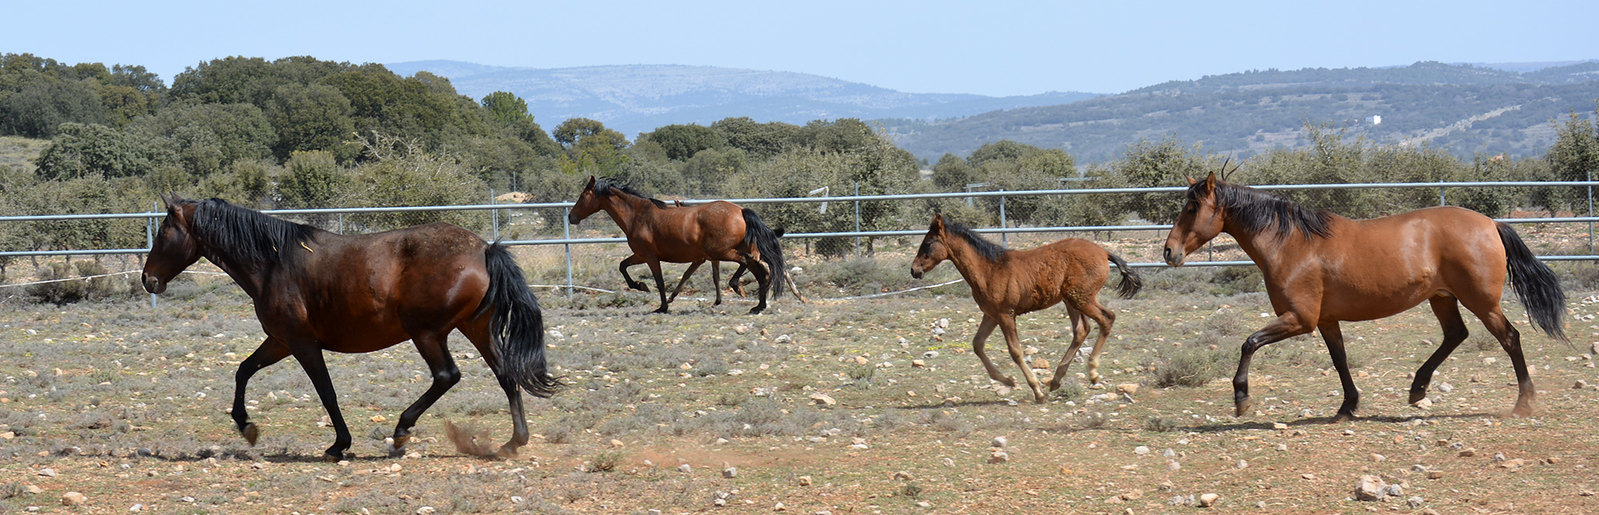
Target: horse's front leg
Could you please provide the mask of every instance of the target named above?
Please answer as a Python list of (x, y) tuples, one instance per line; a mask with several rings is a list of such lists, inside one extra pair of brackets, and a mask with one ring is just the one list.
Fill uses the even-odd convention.
[(639, 257), (636, 253), (622, 260), (618, 266), (618, 270), (623, 277), (627, 286), (632, 289), (648, 292), (649, 290), (646, 284), (642, 282), (636, 281), (631, 277), (627, 270), (629, 267), (640, 264), (645, 262), (643, 258)]
[(712, 260), (711, 264), (711, 268), (713, 279), (713, 289), (715, 292), (715, 300), (713, 303), (713, 307), (722, 304), (722, 291), (720, 277), (720, 261)]
[(1344, 342), (1338, 322), (1334, 321), (1321, 324), (1319, 329), (1327, 347), (1335, 369), (1339, 374), (1341, 385), (1344, 391), (1344, 401), (1331, 421), (1335, 423), (1355, 419), (1354, 413), (1359, 403), (1359, 392), (1352, 380), (1348, 365)]
[(1035, 402), (1041, 404), (1047, 402), (1047, 396), (1031, 366), (1026, 363), (1026, 356), (1020, 343), (1014, 316), (1004, 316), (999, 319), (999, 326), (1006, 340), (1009, 353), (1017, 366), (1021, 368), (1024, 377), (1035, 398)]
[(320, 346), (314, 342), (291, 346), (292, 353), (310, 378), (336, 432), (335, 443), (326, 450), (324, 458), (333, 461), (343, 460), (351, 444), (352, 438), (337, 403), (336, 394), (332, 384)]
[(662, 273), (660, 260), (651, 260), (646, 263), (653, 274), (662, 305), (654, 312), (659, 313), (668, 313), (668, 301)]
[(972, 343), (973, 351), (977, 355), (990, 378), (1009, 387), (1015, 387), (1015, 382), (1013, 378), (1003, 375), (991, 361), (985, 351), (986, 340), (998, 325), (997, 319), (992, 316), (985, 314), (974, 336)]
[(249, 421), (245, 400), (245, 394), (248, 382), (255, 373), (277, 362), (290, 355), (290, 350), (283, 342), (269, 336), (257, 349), (240, 364), (236, 372), (236, 387), (233, 407), (231, 415), (238, 429), (250, 445), (255, 446), (259, 436), (259, 427)]
[(413, 336), (413, 342), (422, 358), (429, 368), (432, 382), (429, 388), (400, 415), (393, 434), (393, 443), (389, 451), (389, 457), (402, 457), (413, 427), (421, 415), (454, 385), (460, 380), (461, 374), (447, 350), (445, 335), (426, 334)]
[(1313, 330), (1313, 326), (1303, 322), (1301, 317), (1292, 312), (1288, 312), (1281, 315), (1262, 329), (1249, 336), (1242, 345), (1238, 367), (1233, 380), (1235, 403), (1235, 416), (1242, 416), (1249, 411), (1252, 404), (1248, 391), (1248, 373), (1253, 353), (1263, 346), (1295, 336), (1308, 333)]

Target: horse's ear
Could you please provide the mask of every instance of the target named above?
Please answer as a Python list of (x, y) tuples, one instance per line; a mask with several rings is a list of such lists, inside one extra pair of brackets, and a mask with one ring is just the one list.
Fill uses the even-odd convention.
[(596, 182), (595, 176), (591, 175), (588, 180), (585, 186), (585, 189), (592, 189)]
[(1213, 171), (1208, 174), (1205, 180), (1205, 189), (1208, 191), (1213, 191), (1219, 182), (1215, 172)]
[(1185, 176), (1185, 178), (1190, 186), (1191, 186), (1197, 183), (1195, 179), (1191, 177)]
[(930, 230), (942, 232), (944, 228), (944, 221), (941, 214), (936, 213), (931, 221)]

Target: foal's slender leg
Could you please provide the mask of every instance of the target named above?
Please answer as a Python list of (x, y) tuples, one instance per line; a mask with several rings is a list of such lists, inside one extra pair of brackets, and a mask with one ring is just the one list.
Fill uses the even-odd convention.
[[(1091, 298), (1081, 309), (1084, 316), (1095, 321), (1099, 328), (1099, 332), (1094, 346), (1087, 361), (1088, 375), (1091, 384), (1101, 384), (1103, 378), (1099, 373), (1099, 357), (1107, 345), (1110, 332), (1115, 320), (1115, 314), (1111, 310), (1105, 309)], [(1084, 325), (1084, 334), (1086, 335), (1087, 329), (1085, 320)]]
[(258, 348), (239, 365), (236, 374), (236, 387), (232, 415), (237, 428), (251, 446), (255, 445), (259, 436), (259, 428), (249, 421), (245, 400), (245, 395), (247, 384), (253, 375), (260, 370), (272, 365), (290, 355), (290, 350), (283, 342), (269, 336)]
[(996, 318), (985, 313), (972, 342), (973, 352), (977, 355), (990, 378), (1009, 387), (1015, 387), (1015, 382), (1013, 378), (1002, 375), (986, 354), (985, 350), (986, 340), (997, 326), (998, 322)]
[(1339, 375), (1344, 394), (1344, 401), (1331, 421), (1335, 423), (1355, 419), (1354, 413), (1359, 403), (1359, 392), (1352, 380), (1348, 365), (1341, 329), (1337, 321), (1322, 323), (1319, 328), (1332, 360), (1333, 364)]
[(504, 457), (516, 456), (518, 448), (526, 444), (530, 439), (520, 390), (517, 384), (506, 374), (502, 371), (493, 347), (493, 343), (488, 330), (488, 316), (482, 316), (476, 321), (460, 328), (463, 334), (473, 343), (497, 379), (508, 400), (510, 413), (513, 423), (513, 434), (510, 440), (500, 448), (498, 454)]
[(1425, 398), (1429, 384), (1437, 367), (1468, 337), (1469, 332), (1461, 316), (1456, 298), (1451, 295), (1439, 295), (1429, 299), (1430, 304), (1444, 332), (1441, 345), (1417, 371), (1410, 391), (1409, 402), (1413, 405)]
[(1006, 340), (1009, 352), (1015, 364), (1021, 368), (1028, 385), (1035, 397), (1035, 402), (1042, 404), (1047, 402), (1047, 396), (1044, 392), (1031, 366), (1026, 363), (1026, 358), (1022, 349), (1013, 316), (1000, 316), (999, 321), (999, 326)]
[(681, 278), (679, 283), (675, 288), (670, 296), (667, 300), (668, 302), (675, 301), (675, 298), (679, 295), (687, 281), (697, 269), (699, 267), (705, 262), (703, 261), (696, 261), (691, 263)]
[(668, 301), (662, 273), (660, 261), (653, 260), (646, 263), (653, 274), (662, 305), (654, 312), (659, 313), (668, 313)]
[(728, 288), (741, 297), (745, 297), (746, 293), (740, 281), (742, 277), (749, 268), (740, 260), (739, 265), (732, 275), (728, 283)]
[(1248, 375), (1250, 362), (1255, 351), (1264, 346), (1284, 339), (1309, 333), (1314, 327), (1301, 321), (1301, 317), (1291, 311), (1281, 315), (1262, 329), (1249, 336), (1242, 345), (1238, 367), (1233, 380), (1235, 403), (1235, 416), (1242, 416), (1247, 413), (1252, 404), (1248, 391)]
[(320, 346), (313, 342), (298, 346), (292, 346), (294, 356), (308, 375), (336, 431), (336, 439), (334, 444), (325, 450), (325, 458), (331, 460), (343, 460), (345, 451), (350, 447), (352, 438), (337, 403), (336, 394), (328, 372)]
[(445, 335), (425, 334), (413, 336), (413, 342), (424, 361), (428, 365), (432, 379), (430, 387), (400, 415), (393, 434), (393, 445), (389, 451), (389, 457), (400, 457), (404, 455), (404, 447), (408, 440), (412, 429), (420, 416), (444, 394), (460, 380), (461, 373), (448, 352)]
[(1078, 354), (1080, 348), (1086, 339), (1088, 330), (1085, 317), (1068, 302), (1064, 304), (1068, 313), (1073, 334), (1073, 340), (1058, 364), (1048, 385), (1051, 391), (1057, 390), (1061, 385), (1069, 366)]
[(639, 264), (644, 263), (644, 259), (635, 254), (629, 256), (621, 261), (618, 266), (618, 270), (623, 277), (628, 287), (637, 290), (648, 292), (649, 290), (645, 283), (634, 280), (626, 270), (630, 267)]

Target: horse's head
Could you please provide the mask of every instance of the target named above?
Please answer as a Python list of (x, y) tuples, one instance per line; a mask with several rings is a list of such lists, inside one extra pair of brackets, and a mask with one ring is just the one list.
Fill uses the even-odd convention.
[(596, 183), (595, 177), (591, 176), (568, 214), (568, 224), (576, 225), (584, 219), (601, 209), (601, 194), (595, 191)]
[(163, 293), (171, 279), (198, 260), (200, 256), (199, 244), (193, 233), (192, 223), (198, 202), (182, 199), (174, 194), (162, 199), (167, 208), (167, 214), (157, 232), (156, 237), (143, 269), (142, 283), (146, 291), (155, 294)]
[(1223, 210), (1218, 204), (1217, 189), (1223, 184), (1213, 171), (1202, 182), (1189, 178), (1190, 185), (1187, 195), (1187, 200), (1166, 240), (1163, 251), (1163, 257), (1166, 263), (1172, 266), (1182, 266), (1186, 256), (1217, 236), (1223, 229)]
[(935, 214), (929, 229), (922, 242), (913, 260), (911, 267), (911, 274), (913, 278), (920, 279), (927, 272), (949, 258), (950, 252), (945, 240), (947, 232), (941, 215)]

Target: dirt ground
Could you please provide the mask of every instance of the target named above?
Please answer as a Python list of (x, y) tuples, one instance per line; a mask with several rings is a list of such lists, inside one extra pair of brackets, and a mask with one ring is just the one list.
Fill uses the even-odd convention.
[[(0, 512), (183, 513), (692, 513), (1180, 513), (1206, 509), (1226, 512), (1599, 513), (1599, 425), (1593, 346), (1599, 341), (1595, 292), (1570, 292), (1567, 345), (1535, 331), (1512, 299), (1504, 306), (1523, 339), (1539, 394), (1535, 417), (1505, 418), (1517, 391), (1507, 355), (1468, 314), (1472, 337), (1437, 371), (1426, 409), (1406, 405), (1410, 377), (1439, 341), (1440, 329), (1424, 306), (1385, 320), (1343, 325), (1363, 402), (1356, 422), (1328, 424), (1343, 395), (1318, 336), (1303, 337), (1268, 347), (1257, 355), (1251, 377), (1257, 412), (1235, 418), (1226, 377), (1196, 386), (1159, 386), (1160, 373), (1185, 365), (1230, 378), (1242, 338), (1265, 323), (1270, 304), (1262, 293), (1220, 294), (1154, 274), (1151, 287), (1131, 301), (1100, 296), (1120, 316), (1103, 359), (1104, 388), (1089, 388), (1080, 361), (1046, 405), (989, 380), (969, 347), (979, 314), (961, 284), (904, 296), (801, 304), (787, 297), (762, 316), (744, 316), (752, 301), (680, 300), (669, 315), (649, 314), (655, 294), (565, 294), (544, 291), (550, 359), (571, 386), (552, 399), (527, 399), (530, 426), (537, 435), (514, 459), (466, 457), (445, 439), (445, 420), (503, 441), (510, 433), (504, 397), (469, 343), (451, 341), (464, 379), (423, 417), (405, 458), (386, 459), (384, 438), (403, 409), (429, 384), (425, 367), (409, 344), (367, 355), (329, 355), (343, 411), (355, 435), (354, 457), (336, 464), (320, 461), (334, 434), (299, 365), (287, 360), (257, 375), (249, 389), (251, 415), (264, 431), (258, 446), (246, 445), (229, 420), (235, 366), (262, 338), (245, 297), (223, 278), (193, 278), (153, 310), (145, 300), (63, 306), (11, 304), (0, 309)], [(1070, 339), (1063, 309), (1025, 315), (1018, 325), (1032, 365), (1053, 368)], [(997, 333), (988, 348), (1002, 371), (1017, 373)], [(1383, 499), (1357, 500), (1361, 477), (1371, 475)], [(947, 264), (927, 285), (954, 277)]]

